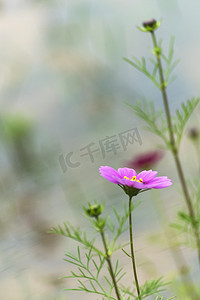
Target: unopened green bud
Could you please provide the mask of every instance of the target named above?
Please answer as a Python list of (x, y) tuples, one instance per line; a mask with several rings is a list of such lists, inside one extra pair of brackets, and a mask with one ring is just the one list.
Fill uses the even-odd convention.
[(84, 210), (86, 211), (86, 212), (88, 216), (92, 217), (96, 217), (95, 218), (99, 216), (103, 211), (103, 205), (96, 204), (92, 205), (89, 204), (89, 208)]
[(107, 255), (110, 257), (112, 253), (110, 249), (108, 249), (108, 251)]
[(160, 55), (162, 53), (162, 49), (159, 47), (155, 47), (153, 50), (153, 54), (158, 55)]

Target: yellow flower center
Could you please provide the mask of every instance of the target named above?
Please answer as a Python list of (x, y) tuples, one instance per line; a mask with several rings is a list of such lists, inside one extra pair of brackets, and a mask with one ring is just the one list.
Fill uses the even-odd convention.
[(140, 180), (136, 179), (136, 176), (133, 176), (131, 179), (126, 176), (123, 177), (126, 179), (132, 181), (143, 182), (143, 180), (142, 178), (138, 179)]

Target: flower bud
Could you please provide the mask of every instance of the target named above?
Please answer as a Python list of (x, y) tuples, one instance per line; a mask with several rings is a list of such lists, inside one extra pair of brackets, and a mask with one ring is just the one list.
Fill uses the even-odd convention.
[(96, 204), (92, 205), (89, 204), (89, 208), (84, 210), (86, 211), (86, 212), (88, 216), (92, 217), (96, 217), (95, 218), (99, 216), (103, 211), (103, 205)]
[(151, 27), (153, 29), (155, 25), (157, 22), (155, 19), (151, 19), (146, 21), (145, 21), (141, 24), (146, 28)]
[(193, 127), (192, 129), (191, 127), (188, 133), (188, 136), (193, 140), (197, 140), (199, 136), (199, 130), (197, 128)]
[(143, 27), (138, 27), (141, 31), (146, 32), (152, 32), (157, 29), (160, 25), (160, 21), (156, 21), (155, 19), (151, 19), (146, 21), (145, 21), (142, 23)]

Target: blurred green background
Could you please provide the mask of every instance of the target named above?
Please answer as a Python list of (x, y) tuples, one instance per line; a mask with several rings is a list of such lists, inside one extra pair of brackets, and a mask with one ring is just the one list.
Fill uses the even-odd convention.
[[(112, 214), (112, 205), (120, 209), (125, 197), (119, 189), (99, 176), (98, 169), (100, 165), (109, 165), (115, 168), (122, 167), (137, 154), (156, 149), (160, 141), (151, 134), (143, 131), (143, 125), (126, 105), (125, 102), (134, 104), (136, 100), (145, 97), (149, 100), (153, 100), (158, 108), (162, 108), (162, 100), (159, 93), (150, 81), (124, 61), (122, 57), (141, 56), (149, 57), (152, 47), (150, 36), (139, 31), (136, 27), (149, 18), (162, 19), (162, 24), (157, 33), (158, 37), (163, 39), (164, 49), (168, 50), (168, 45), (171, 35), (175, 35), (175, 57), (182, 59), (175, 71), (179, 78), (169, 87), (170, 106), (172, 111), (186, 99), (200, 94), (199, 79), (200, 62), (199, 58), (200, 44), (199, 34), (200, 22), (199, 14), (200, 8), (200, 1), (172, 0), (99, 0), (0, 0), (0, 173), (1, 218), (0, 223), (0, 259), (1, 265), (0, 300), (39, 300), (84, 299), (94, 299), (93, 296), (74, 294), (62, 290), (74, 284), (57, 278), (69, 274), (70, 266), (62, 260), (65, 250), (75, 251), (75, 244), (63, 238), (47, 234), (48, 229), (67, 220), (88, 230), (88, 225), (82, 214), (82, 206), (94, 199), (105, 202), (105, 214)], [(137, 251), (140, 277), (142, 281), (153, 276), (173, 274), (174, 266), (166, 247), (147, 243), (148, 235), (159, 233), (159, 222), (151, 200), (156, 194), (143, 195), (144, 200), (134, 216), (135, 240)], [(181, 151), (181, 156), (188, 176), (197, 175), (194, 150), (189, 143), (185, 133)], [(159, 194), (171, 218), (180, 206), (178, 187), (174, 184), (171, 188)], [(94, 162), (80, 150), (91, 144), (92, 149), (99, 149), (99, 143), (108, 137), (117, 139), (118, 145), (116, 152), (106, 152), (104, 158), (100, 150), (93, 153)], [(160, 175), (166, 175), (178, 183), (175, 169), (170, 156), (167, 152), (157, 168)], [(119, 141), (119, 134), (137, 127), (142, 143), (135, 142), (129, 145), (125, 151)], [(72, 152), (71, 162), (80, 164), (73, 168), (64, 160)], [(189, 262), (194, 262), (194, 253), (184, 249)], [(198, 123), (198, 109), (188, 126)], [(126, 258), (120, 253), (125, 268), (130, 267)]]

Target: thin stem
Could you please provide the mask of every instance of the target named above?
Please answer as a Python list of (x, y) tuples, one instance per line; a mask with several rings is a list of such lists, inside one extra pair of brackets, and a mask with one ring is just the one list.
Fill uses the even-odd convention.
[(161, 87), (160, 87), (164, 104), (165, 112), (169, 131), (169, 135), (171, 146), (171, 151), (174, 157), (177, 170), (178, 174), (181, 184), (188, 210), (192, 223), (193, 230), (196, 241), (198, 251), (198, 255), (199, 263), (200, 265), (200, 240), (199, 231), (196, 223), (196, 219), (193, 206), (192, 203), (187, 186), (183, 171), (178, 152), (174, 136), (172, 122), (168, 103), (168, 99), (166, 91), (166, 83), (164, 79), (164, 77), (162, 65), (160, 56), (159, 49), (154, 31), (151, 31), (151, 34), (153, 42), (155, 53), (157, 60)]
[[(105, 257), (108, 264), (110, 273), (113, 283), (116, 295), (118, 300), (121, 300), (121, 298), (117, 284), (115, 276), (113, 269), (110, 255), (108, 251), (108, 247), (106, 241), (103, 229), (101, 229), (100, 232), (102, 240), (104, 246), (105, 252), (106, 257)], [(98, 222), (98, 217), (96, 218), (97, 220)]]
[(130, 242), (130, 247), (131, 253), (132, 263), (134, 278), (136, 286), (138, 297), (139, 300), (141, 300), (140, 291), (140, 289), (138, 279), (136, 267), (134, 251), (133, 242), (132, 225), (132, 215), (131, 202), (132, 198), (133, 197), (129, 196), (129, 226)]

